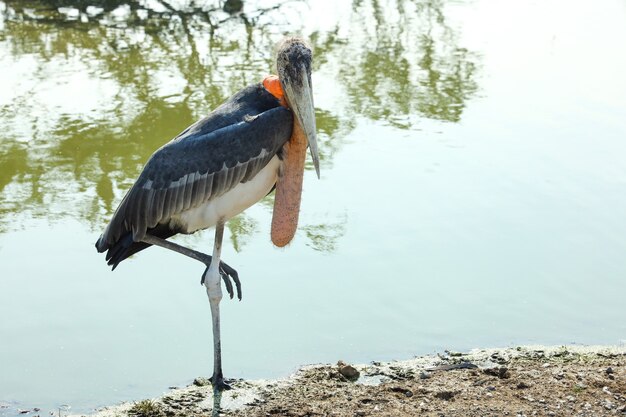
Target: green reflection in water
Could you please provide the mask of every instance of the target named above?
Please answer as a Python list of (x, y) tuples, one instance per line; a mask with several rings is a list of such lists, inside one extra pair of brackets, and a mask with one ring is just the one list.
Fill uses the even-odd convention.
[[(23, 216), (47, 217), (51, 220), (71, 216), (85, 220), (95, 232), (101, 229), (151, 153), (234, 92), (272, 72), (272, 49), (283, 34), (304, 31), (307, 2), (284, 2), (267, 9), (246, 1), (242, 13), (226, 13), (217, 5), (190, 2), (178, 9), (166, 1), (145, 2), (62, 0), (0, 2), (0, 71), (12, 74), (11, 88), (0, 93), (0, 231), (18, 227)], [(477, 57), (457, 44), (456, 32), (447, 25), (442, 1), (419, 2), (398, 0), (382, 6), (377, 0), (354, 1), (349, 15), (337, 17), (331, 30), (313, 30), (310, 37), (316, 56), (315, 69), (331, 77), (342, 97), (339, 107), (316, 109), (322, 166), (332, 166), (333, 156), (344, 146), (343, 139), (363, 117), (406, 129), (412, 128), (424, 117), (453, 122), (460, 121), (466, 101), (477, 89), (476, 79)], [(333, 251), (348, 219), (343, 218), (316, 225), (302, 225), (313, 249)], [(230, 224), (234, 247), (239, 250), (255, 227), (255, 220), (243, 216)], [(273, 202), (270, 195), (263, 204), (270, 206)]]
[(345, 234), (345, 225), (347, 221), (347, 216), (343, 216), (335, 222), (330, 222), (318, 224), (311, 224), (303, 227), (305, 233), (309, 240), (308, 246), (318, 251), (329, 252), (333, 252), (336, 248), (338, 244), (338, 240)]

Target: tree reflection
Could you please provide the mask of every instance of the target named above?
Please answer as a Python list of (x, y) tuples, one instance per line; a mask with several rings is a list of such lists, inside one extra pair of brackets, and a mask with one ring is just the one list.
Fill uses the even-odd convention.
[[(100, 231), (151, 153), (169, 139), (222, 102), (234, 92), (272, 72), (272, 47), (286, 32), (299, 33), (303, 24), (286, 18), (292, 10), (306, 10), (306, 2), (286, 1), (264, 8), (254, 2), (144, 1), (102, 0), (6, 0), (0, 3), (0, 56), (0, 69), (27, 68), (12, 91), (0, 94), (0, 231), (7, 228), (11, 217), (19, 217), (20, 213), (52, 218), (64, 217), (69, 209)], [(346, 93), (341, 109), (316, 109), (322, 165), (328, 166), (343, 143), (342, 139), (356, 126), (358, 116), (383, 121), (401, 128), (411, 128), (419, 116), (454, 122), (460, 121), (466, 101), (477, 89), (475, 78), (477, 59), (472, 53), (458, 46), (455, 31), (447, 25), (442, 3), (436, 0), (421, 2), (397, 0), (384, 8), (375, 0), (354, 1), (350, 19), (339, 19), (334, 30), (313, 32), (310, 37), (316, 58), (316, 67), (334, 75), (338, 88)], [(319, 225), (303, 225), (304, 232), (315, 249), (333, 251), (348, 219), (342, 218)], [(232, 240), (238, 251), (255, 227), (255, 220), (243, 217), (231, 223)]]
[[(353, 21), (365, 23), (351, 27), (350, 36), (350, 45), (336, 50), (331, 48), (332, 60), (337, 63), (337, 76), (345, 87), (350, 98), (349, 103), (350, 111), (375, 120), (382, 120), (401, 128), (412, 127), (416, 115), (447, 121), (458, 122), (465, 106), (465, 100), (478, 90), (475, 78), (477, 56), (458, 46), (457, 34), (447, 24), (443, 11), (444, 2), (437, 0), (419, 2), (397, 1), (395, 10), (387, 5), (384, 9), (377, 0), (372, 2), (358, 1), (353, 2)], [(366, 28), (365, 24), (374, 26), (373, 30)]]

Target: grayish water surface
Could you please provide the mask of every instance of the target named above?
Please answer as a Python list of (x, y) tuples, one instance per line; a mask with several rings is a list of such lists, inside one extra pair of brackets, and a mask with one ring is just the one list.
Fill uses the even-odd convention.
[[(0, 2), (0, 363), (0, 414), (13, 415), (17, 408), (41, 407), (44, 413), (66, 403), (75, 411), (153, 396), (213, 370), (209, 307), (200, 281), (201, 265), (159, 249), (148, 250), (111, 272), (92, 245), (151, 152), (239, 89), (271, 72), (273, 46), (285, 33), (300, 32), (310, 38), (315, 52), (314, 86), (322, 159), (322, 181), (307, 167), (299, 233), (287, 249), (276, 249), (270, 243), (271, 196), (233, 221), (227, 231), (224, 258), (239, 271), (244, 283), (244, 300), (223, 302), (223, 348), (225, 373), (230, 377), (267, 378), (284, 376), (306, 363), (400, 359), (441, 350), (536, 343), (620, 344), (626, 339), (626, 114), (626, 5), (623, 1), (469, 2), (412, 1), (296, 2), (246, 2), (243, 15), (234, 16), (200, 3), (141, 1), (128, 6), (113, 0), (99, 2), (101, 10), (84, 1), (4, 1)], [(213, 234), (208, 231), (177, 240), (210, 253)]]

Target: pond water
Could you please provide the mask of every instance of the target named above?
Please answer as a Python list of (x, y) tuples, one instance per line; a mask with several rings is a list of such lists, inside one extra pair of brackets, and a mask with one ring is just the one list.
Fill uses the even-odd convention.
[[(242, 14), (230, 14), (211, 2), (158, 1), (0, 0), (0, 416), (14, 416), (18, 408), (86, 412), (98, 406), (151, 397), (213, 371), (209, 305), (199, 281), (203, 266), (160, 249), (147, 250), (111, 272), (92, 246), (151, 152), (238, 90), (272, 72), (273, 46), (285, 33), (301, 33), (312, 41), (315, 57), (313, 80), (322, 159), (320, 181), (307, 166), (299, 232), (287, 249), (275, 249), (269, 239), (272, 196), (229, 223), (223, 258), (239, 270), (244, 286), (243, 302), (223, 301), (223, 358), (227, 378), (269, 378), (285, 376), (302, 365), (316, 362), (391, 360), (440, 351), (524, 344), (622, 344), (626, 342), (626, 116), (626, 4), (621, 0), (524, 2), (392, 0), (245, 2)], [(214, 234), (207, 231), (176, 240), (210, 253)]]

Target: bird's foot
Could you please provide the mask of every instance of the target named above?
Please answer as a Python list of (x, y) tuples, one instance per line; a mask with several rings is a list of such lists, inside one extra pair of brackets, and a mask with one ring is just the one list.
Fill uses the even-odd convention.
[[(231, 299), (234, 297), (233, 284), (234, 281), (237, 293), (237, 297), (241, 302), (242, 294), (241, 283), (239, 279), (238, 274), (236, 270), (225, 263), (220, 261), (220, 266), (219, 271), (222, 278), (225, 284), (228, 293)], [(207, 265), (201, 279), (201, 285), (204, 285), (206, 275), (208, 274), (209, 265)]]
[(222, 375), (216, 375), (214, 374), (211, 378), (210, 380), (212, 384), (214, 391), (218, 391), (220, 392), (233, 389), (233, 387), (225, 381)]

